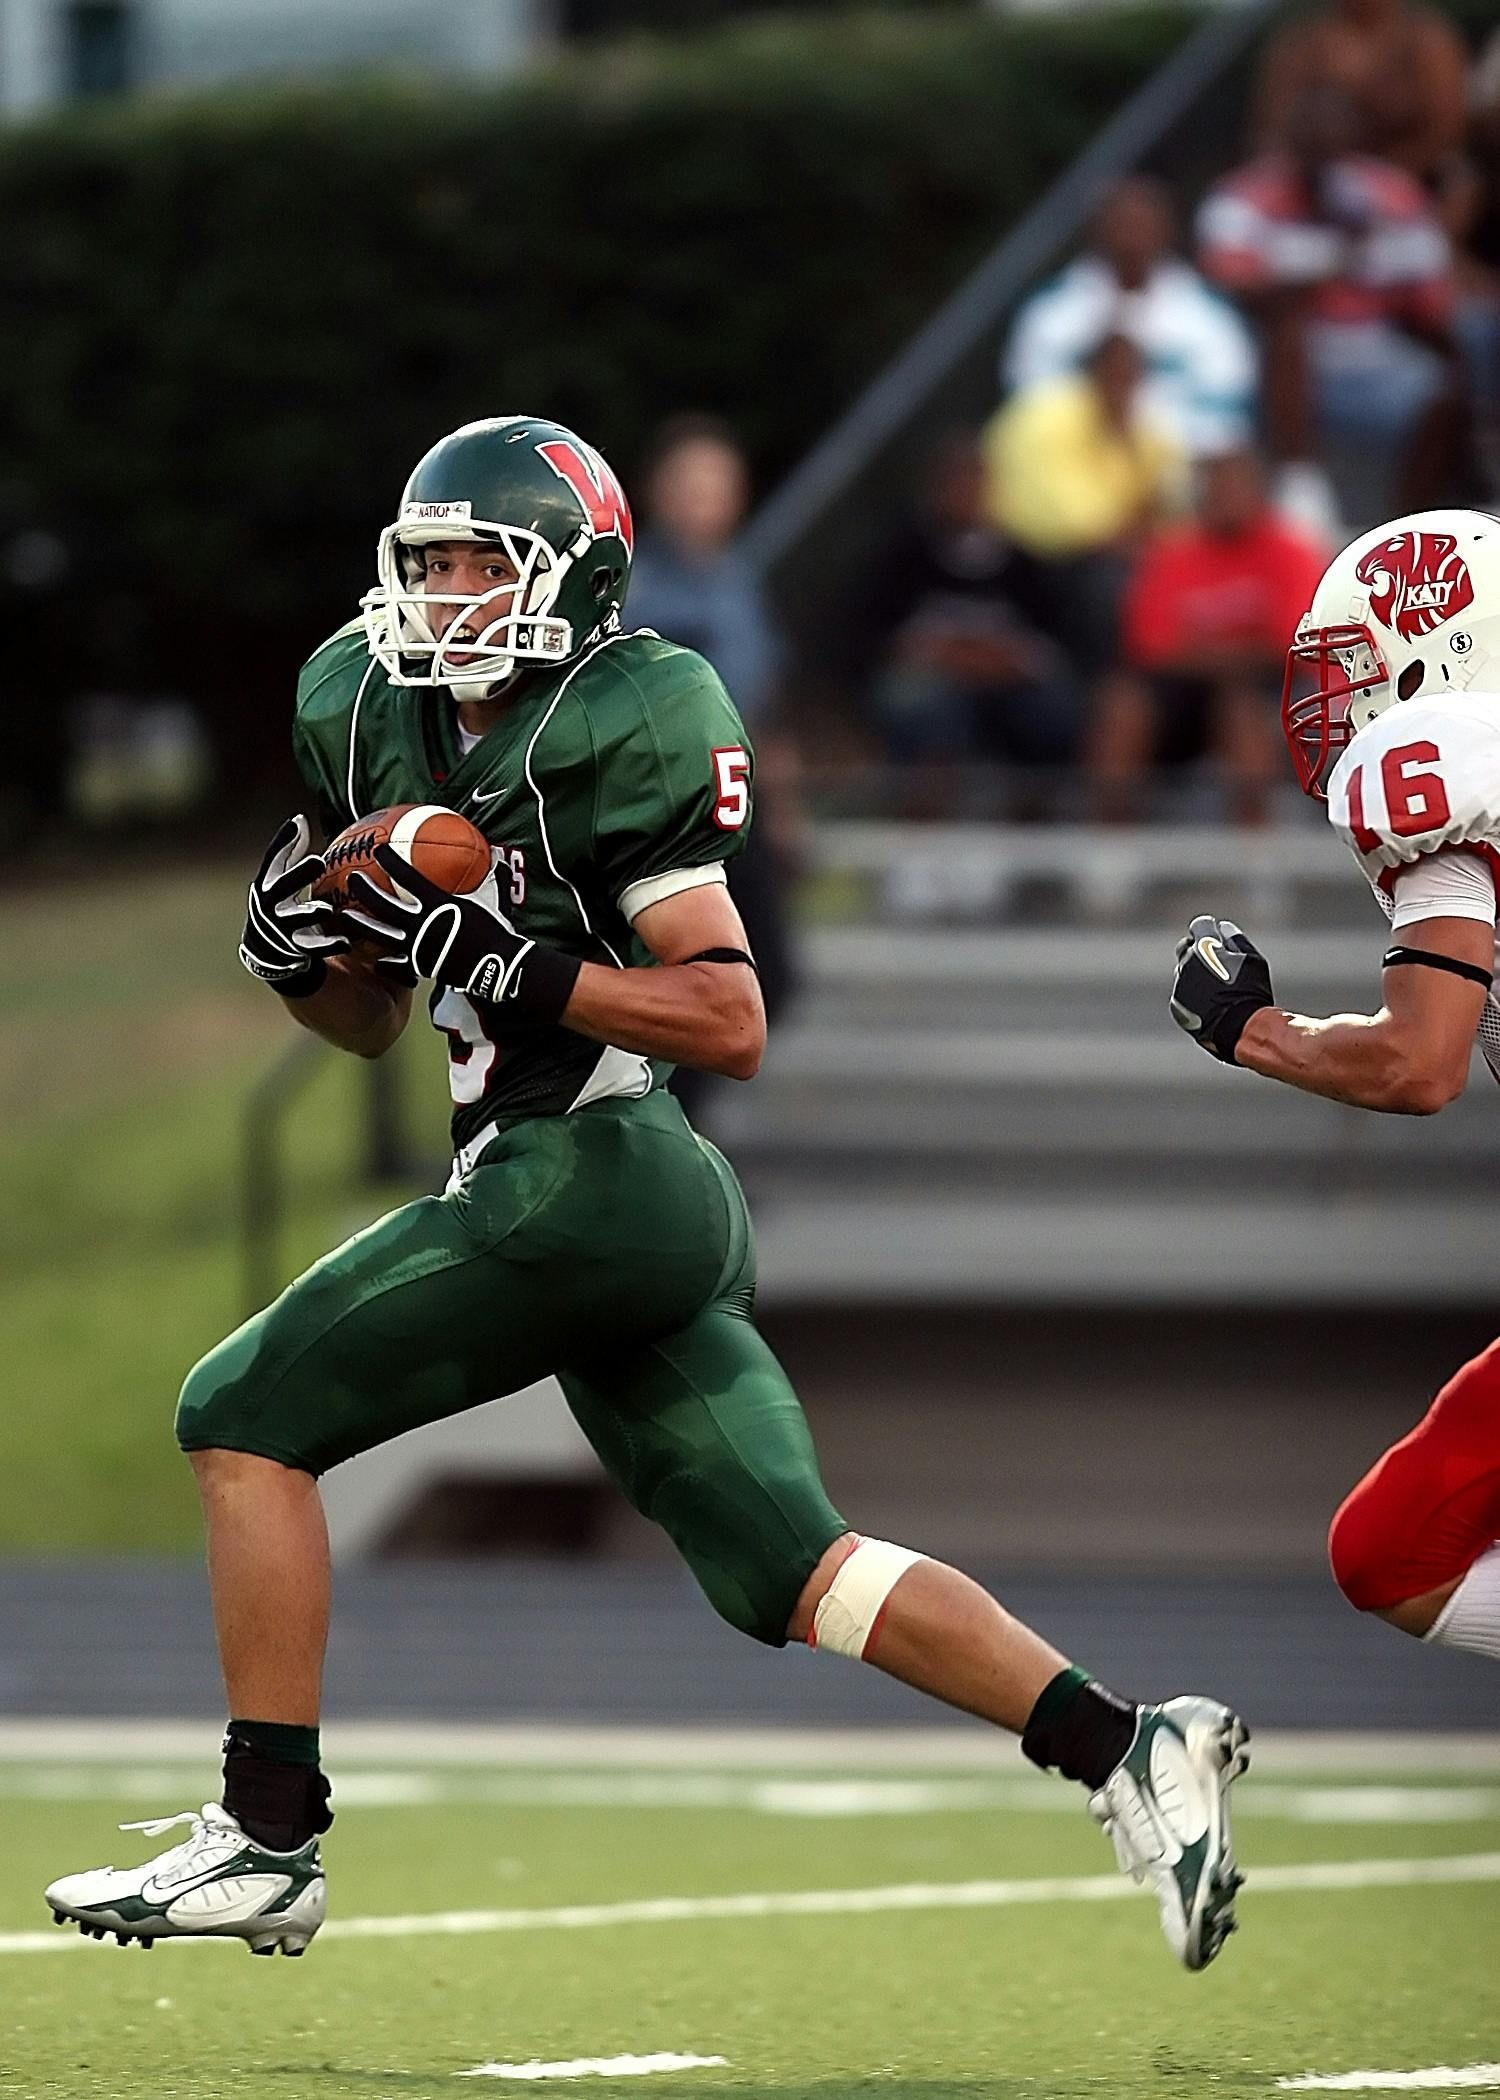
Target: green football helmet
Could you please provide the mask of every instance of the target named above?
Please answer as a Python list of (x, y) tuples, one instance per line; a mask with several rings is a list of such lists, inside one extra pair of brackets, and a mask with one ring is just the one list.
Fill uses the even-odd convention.
[[(361, 601), (370, 650), (392, 682), (403, 686), (446, 686), (465, 699), (484, 697), (508, 681), (521, 663), (567, 664), (600, 636), (617, 628), (629, 578), (634, 536), (630, 510), (619, 481), (603, 457), (566, 428), (544, 419), (516, 416), (470, 422), (438, 442), (419, 462), (405, 487), (399, 517), (380, 534), (376, 585)], [(516, 578), (476, 597), (427, 592), (425, 547), (458, 539), (498, 545), (516, 571)], [(435, 602), (463, 608), (440, 635), (426, 616)]]

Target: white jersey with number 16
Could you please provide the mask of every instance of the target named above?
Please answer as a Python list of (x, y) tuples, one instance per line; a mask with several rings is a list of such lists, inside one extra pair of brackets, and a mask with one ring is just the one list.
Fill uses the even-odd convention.
[[(1350, 846), (1397, 931), (1426, 918), (1455, 917), (1496, 924), (1496, 880), (1500, 873), (1500, 694), (1470, 693), (1419, 697), (1390, 705), (1351, 740), (1328, 782), (1329, 821)], [(1500, 1002), (1492, 989), (1481, 1020), (1480, 1035), (1486, 1059), (1500, 1080)]]

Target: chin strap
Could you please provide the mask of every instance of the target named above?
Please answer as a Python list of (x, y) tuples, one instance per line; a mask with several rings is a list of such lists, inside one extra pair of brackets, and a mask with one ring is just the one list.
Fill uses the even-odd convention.
[(1475, 964), (1439, 953), (1402, 945), (1394, 945), (1386, 951), (1382, 959), (1382, 969), (1406, 966), (1421, 966), (1444, 971), (1481, 985), (1488, 991), (1493, 984), (1493, 972)]
[(511, 658), (508, 670), (500, 676), (480, 681), (468, 680), (451, 680), (446, 683), (446, 689), (458, 704), (477, 703), (498, 697), (510, 687), (515, 678), (519, 660)]

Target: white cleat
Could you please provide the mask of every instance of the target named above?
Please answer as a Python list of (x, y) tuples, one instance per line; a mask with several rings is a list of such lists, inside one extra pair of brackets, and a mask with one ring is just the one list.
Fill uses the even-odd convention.
[(1234, 1900), (1243, 1880), (1233, 1855), (1227, 1790), (1249, 1766), (1249, 1730), (1229, 1708), (1207, 1698), (1188, 1696), (1141, 1708), (1131, 1749), (1090, 1801), (1091, 1812), (1111, 1837), (1121, 1869), (1156, 1892), (1166, 1939), (1185, 1966), (1197, 1971), (1212, 1962), (1235, 1927)]
[(44, 1893), (57, 1923), (75, 1923), (83, 1934), (101, 1940), (112, 1932), (121, 1946), (133, 1941), (149, 1948), (157, 1938), (228, 1936), (245, 1940), (255, 1954), (301, 1955), (325, 1919), (326, 1887), (317, 1838), (292, 1853), (275, 1853), (254, 1842), (222, 1806), (207, 1803), (201, 1811), (119, 1826), (155, 1836), (183, 1822), (192, 1826), (191, 1836), (139, 1868), (122, 1870), (107, 1866), (54, 1880)]

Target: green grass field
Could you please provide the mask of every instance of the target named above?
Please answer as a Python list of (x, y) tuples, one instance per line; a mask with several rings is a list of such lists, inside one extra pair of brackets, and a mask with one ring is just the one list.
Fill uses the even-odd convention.
[[(152, 1550), (198, 1547), (196, 1500), (171, 1436), (171, 1411), (185, 1370), (244, 1315), (239, 1232), (242, 1118), (248, 1091), (295, 1033), (278, 1004), (240, 970), (234, 950), (243, 907), (244, 870), (181, 869), (12, 896), (0, 923), (0, 1314), (9, 1386), (26, 1404), (0, 1410), (0, 1550)], [(332, 1052), (287, 1121), (288, 1211), (278, 1260), (283, 1280), (405, 1192), (360, 1190), (354, 1180), (363, 1067)], [(440, 1047), (420, 1016), (400, 1048), (410, 1107), (435, 1155), (442, 1151), (446, 1096)]]
[[(1241, 1786), (1242, 1930), (1210, 1973), (1189, 1977), (1166, 1954), (1149, 1897), (1128, 1892), (1070, 1790), (1014, 1767), (880, 1773), (552, 1763), (466, 1769), (409, 1756), (340, 1765), (346, 1793), (328, 1848), (333, 1920), (302, 1962), (255, 1960), (240, 1946), (128, 1948), (87, 1943), (48, 1924), (38, 1890), (60, 1868), (146, 1857), (161, 1845), (113, 1824), (198, 1801), (213, 1785), (209, 1756), (198, 1766), (0, 1761), (0, 2094), (145, 2100), (370, 2100), (529, 2087), (517, 2067), (665, 2053), (725, 2061), (646, 2077), (589, 2076), (586, 2091), (675, 2095), (884, 2095), (896, 2100), (1119, 2100), (1273, 2094), (1299, 2075), (1494, 2065), (1500, 2057), (1500, 1771), (1307, 1776), (1283, 1767)], [(784, 1914), (778, 1898), (830, 1891), (828, 1915)], [(611, 1906), (683, 1898), (670, 1916), (612, 1913)], [(1431, 1860), (1472, 1878), (1425, 1886)], [(723, 1916), (700, 1899), (761, 1898)], [(453, 2083), (498, 2063), (512, 2075)], [(1354, 1886), (1319, 1886), (1340, 1870)]]

